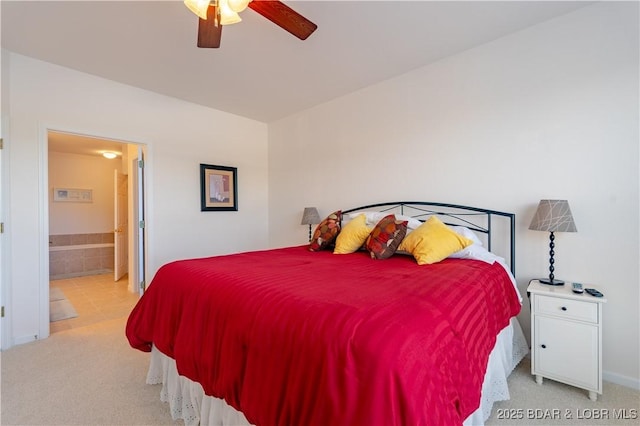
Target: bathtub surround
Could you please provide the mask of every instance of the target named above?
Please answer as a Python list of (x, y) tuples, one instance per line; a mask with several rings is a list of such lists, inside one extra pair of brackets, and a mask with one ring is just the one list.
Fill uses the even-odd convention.
[(50, 279), (54, 280), (80, 276), (101, 274), (113, 272), (114, 264), (114, 233), (90, 233), (88, 234), (74, 234), (50, 235), (49, 242), (49, 257)]

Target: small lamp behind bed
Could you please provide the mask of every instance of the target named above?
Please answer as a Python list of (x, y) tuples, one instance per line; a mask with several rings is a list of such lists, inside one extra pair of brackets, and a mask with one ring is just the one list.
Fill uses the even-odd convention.
[(554, 279), (554, 238), (554, 232), (577, 232), (570, 208), (567, 200), (541, 200), (529, 227), (530, 230), (545, 231), (550, 232), (550, 249), (549, 253), (550, 257), (549, 275), (549, 279), (540, 279), (540, 283), (551, 285), (564, 285), (564, 281)]
[(317, 224), (321, 222), (317, 208), (313, 207), (305, 207), (301, 223), (301, 225), (309, 225), (309, 241), (311, 241), (312, 235), (312, 225)]

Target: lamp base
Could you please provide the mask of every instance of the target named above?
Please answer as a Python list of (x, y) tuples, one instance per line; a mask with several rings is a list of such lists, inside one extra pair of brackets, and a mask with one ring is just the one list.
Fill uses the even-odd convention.
[(543, 284), (555, 286), (560, 286), (565, 284), (565, 282), (561, 280), (552, 279), (554, 280), (546, 279), (539, 279), (538, 281)]

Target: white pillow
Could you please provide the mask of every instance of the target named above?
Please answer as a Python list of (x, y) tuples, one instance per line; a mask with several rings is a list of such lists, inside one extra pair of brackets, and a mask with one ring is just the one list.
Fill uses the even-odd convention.
[(448, 256), (450, 258), (467, 259), (471, 259), (480, 260), (491, 264), (496, 260), (496, 256), (489, 252), (483, 247), (474, 243), (471, 245)]
[(475, 245), (483, 246), (483, 244), (479, 237), (471, 230), (470, 229), (463, 226), (450, 226), (450, 228), (460, 235), (469, 239), (473, 241)]

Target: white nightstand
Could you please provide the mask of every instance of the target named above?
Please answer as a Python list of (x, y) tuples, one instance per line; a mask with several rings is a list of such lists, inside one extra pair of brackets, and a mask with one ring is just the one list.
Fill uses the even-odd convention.
[(571, 292), (571, 282), (559, 287), (542, 284), (537, 280), (532, 280), (526, 290), (530, 293), (531, 307), (531, 318), (532, 374), (536, 376), (536, 382), (541, 385), (544, 377), (588, 390), (590, 399), (595, 401), (598, 394), (602, 394), (602, 308), (607, 299), (603, 297), (595, 297), (586, 293), (578, 294)]

